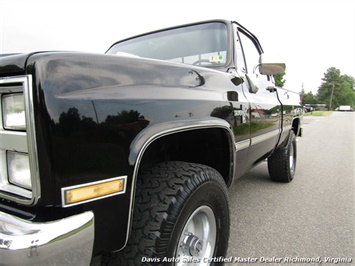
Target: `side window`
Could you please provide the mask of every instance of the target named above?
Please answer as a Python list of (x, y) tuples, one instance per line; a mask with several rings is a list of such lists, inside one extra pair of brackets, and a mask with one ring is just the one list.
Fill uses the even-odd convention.
[(253, 73), (254, 68), (259, 62), (260, 55), (256, 47), (250, 38), (245, 35), (241, 32), (239, 32), (239, 34), (241, 41), (242, 46), (244, 53), (245, 60), (247, 71), (248, 74), (252, 75)]
[(238, 32), (237, 31), (237, 36), (235, 42), (236, 65), (237, 69), (245, 73), (247, 72), (245, 64), (245, 60), (241, 44), (240, 39)]
[[(260, 83), (270, 82), (269, 81), (269, 77), (266, 75), (261, 75), (257, 66), (256, 70), (255, 67), (260, 63), (260, 54), (257, 48), (253, 42), (251, 38), (250, 38), (242, 32), (239, 32), (241, 43), (244, 53), (245, 62), (247, 70), (247, 73), (251, 76), (255, 75), (259, 82)], [(255, 68), (255, 73), (254, 72), (253, 74), (254, 70)]]

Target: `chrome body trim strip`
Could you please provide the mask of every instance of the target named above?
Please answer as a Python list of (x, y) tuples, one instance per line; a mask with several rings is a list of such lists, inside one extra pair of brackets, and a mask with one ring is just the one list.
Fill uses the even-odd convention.
[(251, 138), (251, 146), (252, 146), (265, 141), (269, 139), (277, 136), (280, 135), (280, 130), (275, 130), (268, 132), (259, 136), (258, 136)]
[(292, 125), (288, 125), (288, 126), (283, 127), (283, 131), (288, 131), (292, 129)]
[(236, 152), (240, 151), (247, 148), (251, 145), (251, 141), (252, 140), (249, 139), (245, 140), (235, 143), (236, 148)]

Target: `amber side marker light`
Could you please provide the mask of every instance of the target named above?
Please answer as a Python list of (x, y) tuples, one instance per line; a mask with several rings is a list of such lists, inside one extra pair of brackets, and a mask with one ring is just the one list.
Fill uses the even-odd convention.
[(67, 207), (95, 200), (112, 196), (125, 193), (126, 187), (126, 182), (127, 176), (118, 177), (114, 178), (91, 183), (83, 184), (75, 186), (70, 187), (62, 188), (62, 203), (63, 207)]

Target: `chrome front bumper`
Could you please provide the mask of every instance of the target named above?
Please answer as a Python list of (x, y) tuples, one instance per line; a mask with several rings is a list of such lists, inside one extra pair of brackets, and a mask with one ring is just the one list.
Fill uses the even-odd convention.
[(90, 265), (92, 255), (94, 236), (94, 214), (91, 212), (87, 212), (59, 220), (45, 223), (36, 223), (27, 221), (5, 213), (0, 212), (0, 265)]

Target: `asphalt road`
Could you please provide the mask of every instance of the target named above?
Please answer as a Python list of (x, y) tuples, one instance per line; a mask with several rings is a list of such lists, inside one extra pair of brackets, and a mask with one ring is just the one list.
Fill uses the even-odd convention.
[[(244, 261), (257, 261), (252, 265), (332, 265), (341, 260), (355, 264), (355, 246), (354, 241), (355, 221), (354, 217), (355, 153), (355, 113), (344, 113), (334, 112), (330, 117), (305, 117), (303, 122), (304, 136), (297, 141), (298, 149), (298, 157), (296, 174), (294, 180), (288, 184), (275, 183), (269, 180), (266, 163), (261, 164), (234, 183), (230, 190), (231, 215), (232, 219), (228, 256), (232, 256), (235, 262), (227, 265), (248, 265), (252, 263), (240, 263)], [(312, 260), (315, 264), (309, 264)]]

